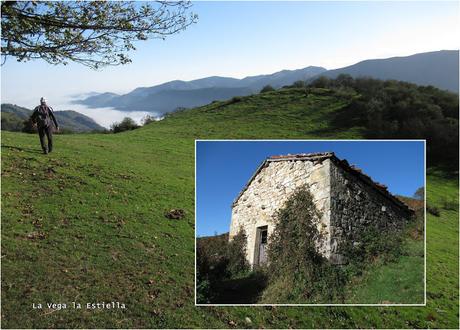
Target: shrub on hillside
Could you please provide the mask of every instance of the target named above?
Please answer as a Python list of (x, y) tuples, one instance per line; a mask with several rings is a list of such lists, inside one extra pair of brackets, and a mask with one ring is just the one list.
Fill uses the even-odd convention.
[(171, 113), (171, 114), (174, 113), (179, 113), (189, 110), (188, 108), (184, 107), (178, 107), (174, 109)]
[(118, 133), (122, 132), (136, 129), (140, 127), (134, 120), (128, 117), (125, 117), (121, 122), (112, 124), (111, 127), (111, 131), (114, 133)]
[(446, 210), (451, 210), (456, 211), (459, 209), (459, 205), (457, 200), (453, 199), (448, 199), (450, 200), (445, 199), (447, 200), (443, 200), (442, 204), (442, 208)]
[(142, 125), (144, 126), (149, 124), (153, 122), (155, 122), (155, 118), (153, 116), (147, 115), (142, 118)]
[(67, 128), (60, 128), (59, 131), (55, 131), (56, 134), (75, 134), (76, 132), (71, 129)]
[(29, 118), (23, 121), (23, 123), (22, 130), (20, 131), (27, 133), (37, 133), (37, 131), (38, 131), (36, 127), (32, 121), (31, 118)]
[(440, 211), (438, 207), (430, 205), (431, 204), (427, 204), (426, 206), (427, 212), (437, 217), (441, 216), (440, 215)]
[(306, 82), (302, 80), (297, 80), (299, 81), (295, 81), (292, 86), (292, 87), (297, 88), (305, 88), (307, 86)]
[(227, 104), (232, 104), (237, 103), (242, 101), (242, 98), (237, 96), (234, 97), (232, 97), (229, 101), (228, 99)]
[(351, 75), (347, 74), (340, 74), (335, 78), (335, 82), (334, 82), (336, 87), (350, 87), (353, 85), (354, 81), (353, 77)]
[(244, 229), (240, 229), (240, 230), (227, 245), (226, 254), (228, 261), (227, 270), (230, 276), (235, 276), (241, 273), (247, 272), (249, 270), (249, 266), (248, 262), (246, 258), (247, 241), (247, 237)]
[(431, 86), (419, 86), (405, 82), (390, 80), (384, 81), (365, 77), (359, 78), (353, 78), (348, 75), (340, 75), (335, 79), (320, 77), (310, 83), (310, 87), (327, 89), (336, 95), (350, 100), (350, 104), (336, 113), (333, 125), (340, 129), (351, 127), (364, 127), (366, 137), (373, 138), (406, 139), (427, 139), (427, 158), (429, 166), (438, 165), (458, 170), (459, 159), (458, 148), (459, 148), (458, 95), (450, 92), (440, 90)]
[(223, 235), (198, 239), (197, 242), (197, 266), (202, 274), (207, 274), (212, 280), (233, 277), (250, 269), (246, 257), (246, 236), (245, 232), (242, 228), (229, 242), (228, 235)]
[(10, 131), (21, 131), (21, 130), (23, 126), (23, 121), (17, 116), (13, 114), (5, 112), (1, 112), (1, 130)]
[(345, 241), (342, 247), (344, 257), (348, 261), (350, 266), (348, 270), (354, 273), (358, 268), (359, 272), (363, 268), (365, 263), (370, 262), (377, 258), (381, 258), (384, 262), (388, 262), (396, 260), (401, 255), (402, 251), (403, 236), (401, 231), (382, 231), (382, 229), (371, 226), (354, 233), (359, 237), (359, 242)]
[(409, 234), (410, 237), (414, 240), (422, 240), (424, 239), (424, 235), (425, 227), (424, 229), (425, 221), (425, 212), (424, 207), (421, 208), (416, 210), (414, 221), (408, 224), (407, 228), (406, 229)]
[(261, 89), (260, 93), (264, 93), (268, 92), (275, 91), (275, 87), (274, 89), (271, 85), (267, 85), (265, 86)]
[(331, 87), (331, 79), (328, 78), (324, 76), (320, 76), (309, 84), (310, 87), (317, 88), (327, 88)]
[(424, 200), (425, 196), (425, 189), (422, 185), (422, 187), (419, 187), (414, 194), (413, 197), (419, 200)]
[(269, 284), (262, 298), (265, 302), (303, 302), (324, 301), (329, 302), (343, 296), (343, 287), (346, 281), (345, 275), (338, 266), (331, 265), (317, 250), (319, 241), (323, 235), (318, 230), (317, 226), (321, 218), (321, 214), (316, 208), (311, 194), (306, 186), (295, 191), (291, 198), (287, 201), (284, 207), (277, 212), (276, 219), (276, 225), (273, 233), (270, 237), (268, 249), (268, 257), (269, 263), (267, 271), (269, 278)]
[(196, 245), (196, 277), (197, 303), (207, 303), (211, 302), (212, 297), (211, 282), (215, 281), (216, 273), (220, 272), (219, 261), (222, 253), (217, 250), (214, 255), (209, 248), (203, 241), (199, 239)]
[(227, 279), (233, 278), (248, 272), (250, 268), (246, 258), (246, 234), (242, 228), (233, 238), (229, 243), (227, 234), (211, 237), (202, 238), (197, 240), (196, 268), (197, 274), (197, 301), (200, 303), (207, 303), (211, 301), (217, 285)]

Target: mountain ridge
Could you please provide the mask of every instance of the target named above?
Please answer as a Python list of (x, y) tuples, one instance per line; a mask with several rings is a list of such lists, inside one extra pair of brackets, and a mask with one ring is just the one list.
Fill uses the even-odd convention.
[(458, 75), (459, 65), (459, 50), (442, 50), (438, 51), (420, 53), (408, 56), (399, 56), (382, 59), (368, 59), (349, 66), (324, 72), (319, 75), (334, 78), (341, 74), (348, 74), (355, 78), (365, 76), (383, 80), (398, 80), (405, 81), (425, 86), (431, 85), (438, 88), (458, 93), (459, 85)]
[[(175, 80), (161, 84), (149, 87), (139, 87), (128, 93), (121, 95), (108, 92), (97, 95), (91, 96), (82, 100), (75, 100), (76, 103), (96, 108), (103, 107), (113, 107), (120, 110), (129, 111), (150, 111), (160, 113), (165, 113), (173, 111), (180, 107), (192, 107), (204, 105), (213, 101), (222, 101), (235, 96), (246, 96), (250, 94), (259, 92), (261, 88), (269, 84), (276, 88), (282, 87), (283, 85), (290, 84), (297, 80), (306, 80), (326, 70), (321, 67), (310, 66), (302, 69), (292, 70), (283, 70), (272, 74), (253, 76), (249, 76), (241, 79), (226, 77), (215, 76), (207, 77), (189, 81)], [(165, 100), (166, 104), (150, 103), (154, 97)], [(183, 93), (192, 98), (191, 102), (183, 98)], [(215, 96), (209, 93), (209, 88), (214, 88)], [(183, 91), (193, 91), (198, 94), (186, 93)], [(196, 103), (194, 99), (201, 99), (201, 103)], [(179, 95), (171, 95), (173, 90)]]
[[(298, 80), (311, 81), (322, 76), (334, 78), (341, 74), (348, 74), (355, 78), (364, 76), (385, 80), (398, 80), (423, 85), (431, 85), (438, 88), (458, 93), (458, 66), (459, 50), (442, 50), (415, 54), (408, 56), (399, 56), (381, 59), (371, 59), (362, 61), (346, 67), (330, 70), (316, 66), (309, 66), (301, 69), (291, 70), (283, 70), (273, 73), (245, 77), (241, 79), (228, 77), (214, 76), (201, 78), (189, 81), (175, 80), (148, 87), (138, 87), (128, 93), (120, 95), (108, 92), (91, 96), (74, 102), (94, 108), (109, 107), (126, 111), (149, 111), (164, 114), (175, 110), (180, 107), (190, 108), (207, 104), (216, 101), (222, 101), (237, 96), (246, 96), (258, 92), (266, 85), (278, 88), (291, 84)], [(215, 95), (211, 94), (209, 88), (214, 88)]]

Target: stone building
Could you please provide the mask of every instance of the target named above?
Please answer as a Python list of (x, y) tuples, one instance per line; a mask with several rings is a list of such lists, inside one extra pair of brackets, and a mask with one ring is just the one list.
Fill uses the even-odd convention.
[(402, 228), (414, 212), (401, 201), (388, 192), (386, 186), (375, 182), (359, 169), (336, 157), (333, 152), (277, 156), (269, 157), (261, 164), (232, 204), (232, 216), (229, 238), (235, 236), (241, 228), (245, 230), (247, 237), (247, 259), (252, 266), (266, 262), (266, 248), (275, 225), (275, 214), (298, 187), (305, 185), (309, 188), (316, 206), (322, 215), (318, 228), (322, 237), (321, 242), (317, 242), (318, 250), (321, 254), (333, 262), (339, 264), (344, 262), (341, 249), (346, 241), (359, 244), (360, 229), (371, 226), (383, 231)]

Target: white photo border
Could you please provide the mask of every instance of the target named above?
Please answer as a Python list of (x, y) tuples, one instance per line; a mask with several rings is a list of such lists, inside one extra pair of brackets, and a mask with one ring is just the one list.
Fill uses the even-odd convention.
[[(426, 232), (427, 215), (426, 212), (426, 186), (427, 182), (426, 177), (426, 139), (195, 139), (194, 147), (195, 169), (195, 177), (194, 181), (195, 187), (195, 206), (194, 210), (195, 214), (194, 238), (195, 242), (194, 251), (195, 265), (194, 269), (195, 287), (195, 295), (194, 300), (195, 306), (202, 307), (247, 307), (251, 306), (260, 307), (268, 306), (295, 307), (368, 307), (425, 307), (427, 304), (427, 255)], [(210, 304), (197, 303), (197, 277), (196, 268), (197, 264), (196, 255), (197, 227), (197, 204), (196, 173), (197, 169), (196, 164), (197, 156), (196, 158), (197, 143), (201, 142), (423, 142), (424, 150), (424, 302), (417, 304), (400, 304), (396, 303), (382, 304), (295, 304)]]

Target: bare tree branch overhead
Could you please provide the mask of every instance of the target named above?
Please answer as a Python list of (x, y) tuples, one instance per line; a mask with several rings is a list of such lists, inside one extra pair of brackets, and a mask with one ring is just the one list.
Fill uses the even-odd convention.
[(139, 40), (158, 39), (163, 39), (184, 30), (198, 19), (197, 15), (190, 11), (191, 5), (190, 1), (177, 1), (173, 2), (165, 1), (144, 2), (124, 1), (7, 1), (1, 0), (1, 46), (2, 64), (11, 56), (21, 63), (34, 59), (41, 59), (53, 64), (67, 64), (72, 61), (97, 69), (104, 66), (126, 64), (132, 62), (128, 55), (129, 51), (135, 50), (134, 42)]

